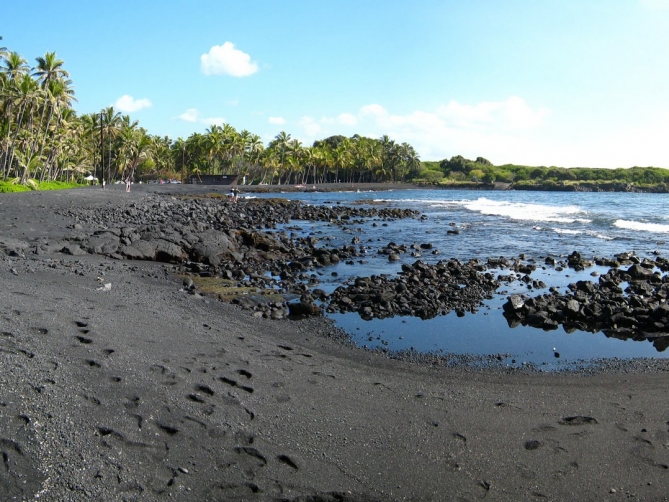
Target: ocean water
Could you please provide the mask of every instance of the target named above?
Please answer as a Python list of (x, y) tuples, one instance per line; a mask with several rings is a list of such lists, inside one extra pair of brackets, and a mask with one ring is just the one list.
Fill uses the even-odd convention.
[[(282, 197), (317, 205), (351, 204), (374, 207), (395, 207), (415, 209), (425, 217), (390, 221), (372, 220), (354, 221), (342, 226), (329, 223), (294, 221), (285, 230), (297, 234), (318, 236), (324, 246), (335, 247), (351, 243), (354, 236), (367, 251), (365, 258), (352, 265), (340, 264), (319, 270), (320, 288), (333, 290), (349, 277), (385, 274), (396, 275), (403, 263), (412, 263), (418, 259), (431, 263), (450, 258), (462, 260), (525, 256), (525, 260), (534, 260), (539, 267), (531, 276), (563, 290), (566, 285), (579, 279), (596, 280), (590, 273), (605, 273), (607, 268), (593, 267), (581, 272), (566, 269), (560, 272), (549, 266), (542, 266), (547, 255), (560, 259), (577, 250), (586, 259), (594, 256), (611, 258), (620, 252), (635, 252), (639, 257), (669, 256), (669, 215), (666, 211), (669, 195), (663, 194), (437, 190), (400, 190), (378, 192), (284, 193)], [(521, 326), (509, 328), (500, 308), (511, 293), (542, 294), (548, 290), (529, 291), (523, 283), (517, 281), (510, 286), (503, 285), (496, 296), (477, 313), (458, 318), (454, 313), (429, 320), (404, 317), (364, 321), (356, 313), (331, 315), (337, 325), (349, 332), (357, 344), (369, 347), (381, 347), (393, 350), (413, 349), (417, 351), (500, 356), (505, 363), (512, 365), (529, 363), (552, 369), (596, 358), (669, 357), (668, 353), (659, 351), (648, 341), (625, 341), (608, 338), (602, 333), (550, 331)], [(408, 245), (430, 243), (439, 254), (424, 250), (419, 258), (404, 253), (400, 262), (389, 263), (386, 256), (377, 254), (378, 250), (391, 242)], [(448, 234), (456, 228), (460, 234)]]

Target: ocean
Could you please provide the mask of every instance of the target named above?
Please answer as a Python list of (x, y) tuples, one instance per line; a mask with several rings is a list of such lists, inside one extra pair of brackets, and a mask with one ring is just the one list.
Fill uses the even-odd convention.
[[(363, 206), (408, 208), (418, 211), (423, 217), (390, 221), (375, 219), (349, 222), (345, 225), (319, 222), (293, 221), (284, 229), (297, 235), (316, 235), (327, 248), (349, 245), (355, 236), (366, 249), (366, 256), (352, 265), (343, 263), (319, 270), (320, 287), (331, 291), (351, 277), (387, 274), (396, 275), (404, 262), (410, 264), (420, 259), (428, 263), (453, 258), (463, 261), (501, 257), (512, 258), (524, 255), (525, 260), (534, 260), (538, 267), (531, 276), (564, 291), (566, 285), (581, 279), (597, 281), (592, 273), (605, 273), (609, 268), (595, 266), (580, 272), (543, 265), (545, 257), (565, 258), (575, 250), (587, 259), (598, 257), (612, 258), (618, 253), (633, 252), (642, 257), (669, 256), (669, 216), (665, 211), (669, 198), (667, 194), (541, 192), (525, 191), (410, 190), (372, 192), (284, 193), (281, 197), (316, 205), (354, 204)], [(589, 360), (603, 358), (669, 357), (666, 352), (658, 352), (650, 342), (607, 338), (603, 333), (551, 331), (522, 326), (510, 328), (502, 314), (502, 306), (509, 294), (520, 293), (536, 296), (548, 290), (528, 290), (524, 283), (517, 281), (510, 285), (503, 285), (478, 313), (458, 317), (453, 313), (428, 320), (400, 316), (379, 320), (364, 321), (355, 313), (328, 315), (362, 347), (493, 357), (509, 365), (531, 364), (549, 370), (584, 364)], [(432, 250), (422, 250), (420, 258), (404, 252), (399, 262), (390, 262), (376, 251), (391, 242), (408, 245), (430, 243)], [(274, 198), (278, 194), (257, 195)]]

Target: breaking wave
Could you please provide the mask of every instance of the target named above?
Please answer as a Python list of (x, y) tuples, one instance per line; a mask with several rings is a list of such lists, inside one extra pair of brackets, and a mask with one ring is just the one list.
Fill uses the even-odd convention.
[(567, 206), (552, 206), (546, 205), (492, 200), (485, 198), (481, 198), (471, 201), (461, 201), (460, 204), (468, 210), (475, 211), (485, 215), (489, 215), (507, 217), (514, 220), (535, 221), (566, 223), (572, 223), (576, 222), (589, 223), (590, 220), (583, 218), (578, 218), (575, 216), (584, 213), (578, 206), (571, 205)]
[(620, 228), (629, 230), (650, 232), (657, 233), (669, 233), (669, 225), (653, 223), (635, 221), (631, 220), (617, 220), (614, 222), (614, 226)]

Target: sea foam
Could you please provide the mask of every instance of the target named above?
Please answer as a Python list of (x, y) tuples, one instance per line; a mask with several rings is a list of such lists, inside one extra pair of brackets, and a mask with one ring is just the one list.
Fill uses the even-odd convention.
[(480, 198), (472, 201), (462, 201), (462, 206), (469, 210), (479, 212), (482, 214), (507, 217), (516, 220), (538, 221), (564, 223), (572, 223), (576, 222), (589, 223), (590, 220), (582, 218), (576, 218), (575, 215), (584, 212), (577, 206), (552, 206), (537, 204), (520, 203), (505, 201), (496, 201), (485, 198)]
[(617, 220), (614, 222), (614, 226), (619, 228), (637, 231), (641, 231), (659, 233), (669, 233), (669, 225), (635, 221), (627, 220)]

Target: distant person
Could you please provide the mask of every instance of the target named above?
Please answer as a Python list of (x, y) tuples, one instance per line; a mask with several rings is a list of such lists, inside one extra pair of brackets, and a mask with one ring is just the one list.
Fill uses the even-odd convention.
[(128, 176), (125, 181), (126, 181), (126, 192), (130, 192), (131, 186), (131, 180), (129, 176)]
[(236, 203), (237, 201), (239, 191), (236, 187), (232, 187), (230, 191), (230, 196), (232, 200), (232, 201)]
[(106, 182), (104, 178), (103, 178), (102, 183), (102, 187), (104, 190), (106, 186)]

